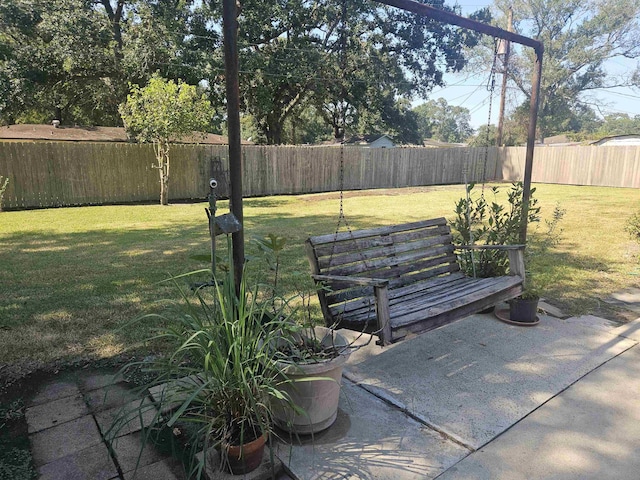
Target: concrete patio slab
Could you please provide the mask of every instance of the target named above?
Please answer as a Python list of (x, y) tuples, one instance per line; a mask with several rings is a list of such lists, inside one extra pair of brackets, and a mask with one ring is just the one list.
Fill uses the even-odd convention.
[(315, 480), (341, 478), (389, 480), (404, 479), (432, 479), (471, 452), (465, 448), (407, 416), (402, 412), (363, 390), (347, 380), (343, 380), (338, 418), (333, 426), (311, 438), (291, 439), (292, 445), (278, 443), (277, 453), (287, 470), (300, 480)]
[(518, 423), (502, 435), (445, 472), (438, 480), (524, 480), (551, 479), (574, 480), (613, 480), (637, 478), (640, 471), (640, 456), (636, 455), (640, 448), (640, 403), (638, 399), (640, 388), (640, 346), (636, 346), (622, 353), (590, 373)]
[(94, 420), (91, 415), (87, 415), (78, 419), (42, 431), (34, 434), (30, 435), (34, 464), (38, 467), (85, 449), (91, 446), (97, 445), (102, 443), (102, 439)]
[[(611, 332), (542, 315), (541, 323), (532, 329), (504, 324), (490, 315), (475, 315), (423, 335), (383, 348), (372, 344), (353, 353), (346, 367), (347, 374), (369, 391), (391, 397), (413, 415), (474, 449), (479, 448), (578, 379), (608, 360), (637, 344), (634, 340), (620, 337)], [(355, 332), (344, 332), (353, 338)]]
[(108, 480), (118, 476), (118, 472), (105, 445), (101, 443), (44, 465), (38, 469), (39, 480)]
[(26, 409), (25, 414), (29, 434), (37, 432), (81, 417), (89, 413), (88, 409), (83, 399), (82, 395), (78, 394), (72, 397), (66, 397), (51, 402), (30, 407)]
[(75, 382), (66, 380), (62, 381), (54, 381), (46, 384), (40, 387), (36, 394), (32, 397), (27, 406), (34, 406), (61, 399), (62, 398), (71, 397), (79, 394), (80, 392)]

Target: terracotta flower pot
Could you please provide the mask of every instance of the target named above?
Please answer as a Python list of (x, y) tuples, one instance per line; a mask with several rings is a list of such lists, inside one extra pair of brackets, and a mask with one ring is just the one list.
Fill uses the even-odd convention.
[(259, 467), (263, 458), (265, 445), (267, 437), (265, 434), (252, 441), (241, 446), (234, 446), (230, 445), (225, 448), (226, 462), (223, 461), (227, 470), (234, 475), (240, 475), (248, 473)]

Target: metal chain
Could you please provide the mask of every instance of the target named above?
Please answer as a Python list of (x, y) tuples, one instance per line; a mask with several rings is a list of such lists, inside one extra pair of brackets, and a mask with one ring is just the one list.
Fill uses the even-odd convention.
[(485, 151), (482, 172), (482, 194), (484, 197), (484, 193), (486, 178), (486, 171), (488, 162), (488, 158), (490, 135), (490, 129), (492, 114), (493, 99), (495, 91), (495, 83), (497, 56), (497, 48), (498, 44), (497, 39), (494, 39), (494, 50), (492, 67), (488, 83), (489, 97), (489, 104), (487, 124), (485, 139)]

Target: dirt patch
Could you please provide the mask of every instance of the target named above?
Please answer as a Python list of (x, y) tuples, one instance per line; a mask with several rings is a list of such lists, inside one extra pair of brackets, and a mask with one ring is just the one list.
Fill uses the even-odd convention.
[(588, 303), (588, 307), (586, 311), (582, 310), (577, 311), (571, 308), (572, 304), (561, 300), (545, 297), (544, 302), (561, 310), (566, 316), (571, 317), (588, 314), (614, 322), (619, 325), (623, 325), (640, 317), (640, 314), (624, 307), (624, 305), (613, 304), (605, 302), (601, 299), (591, 297), (584, 300)]

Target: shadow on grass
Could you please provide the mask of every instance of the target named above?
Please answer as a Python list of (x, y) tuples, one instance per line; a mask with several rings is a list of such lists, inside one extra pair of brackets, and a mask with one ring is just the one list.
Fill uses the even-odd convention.
[[(150, 335), (148, 323), (121, 328), (142, 314), (159, 311), (163, 303), (180, 297), (171, 282), (159, 283), (171, 276), (208, 267), (208, 262), (193, 260), (194, 255), (206, 256), (209, 252), (209, 240), (206, 222), (184, 218), (154, 227), (145, 226), (134, 214), (131, 220), (118, 223), (117, 227), (73, 233), (32, 233), (28, 231), (2, 237), (0, 256), (3, 272), (0, 280), (0, 332), (0, 364), (28, 360), (47, 362), (86, 355), (107, 357), (132, 349), (147, 348), (141, 342)], [(288, 200), (260, 198), (246, 200), (245, 225), (246, 253), (248, 257), (258, 255), (248, 239), (273, 233), (287, 238), (287, 245), (282, 253), (280, 285), (283, 295), (289, 297), (313, 287), (309, 274), (310, 270), (303, 243), (308, 236), (335, 232), (338, 218), (335, 211), (324, 214), (310, 214), (297, 204), (286, 210)], [(592, 258), (571, 253), (550, 251), (544, 267), (552, 280), (548, 298), (567, 298), (571, 295), (583, 296), (592, 290), (598, 274), (611, 272), (611, 266), (597, 262)], [(250, 261), (249, 272), (266, 283), (272, 282), (273, 274), (260, 259)], [(348, 220), (352, 229), (378, 226), (379, 218), (349, 215)], [(250, 214), (253, 207), (274, 209), (257, 215)], [(227, 244), (220, 236), (217, 244), (223, 257)], [(596, 303), (596, 299), (582, 303), (589, 308)], [(605, 279), (597, 279), (596, 283), (604, 288)]]
[[(172, 282), (159, 283), (169, 277), (204, 268), (209, 265), (189, 258), (196, 254), (208, 254), (210, 243), (206, 223), (182, 222), (150, 228), (140, 228), (134, 223), (110, 230), (92, 230), (74, 233), (21, 233), (3, 236), (0, 254), (3, 271), (0, 282), (0, 364), (28, 361), (39, 363), (82, 356), (108, 357), (133, 348), (149, 348), (140, 343), (149, 336), (150, 324), (125, 325), (139, 315), (160, 311), (162, 304), (180, 298)], [(333, 215), (301, 216), (296, 213), (281, 213), (282, 207), (277, 214), (262, 214), (258, 217), (246, 216), (246, 238), (274, 233), (288, 238), (288, 245), (282, 259), (285, 295), (295, 294), (302, 278), (292, 272), (304, 273), (308, 288), (312, 286), (303, 244), (307, 236), (330, 231), (335, 228)], [(251, 273), (269, 280), (270, 273), (264, 262), (253, 260), (250, 266)], [(222, 256), (227, 245), (223, 237), (217, 237)], [(367, 225), (367, 218), (353, 219), (357, 226)], [(258, 253), (247, 242), (247, 255)], [(187, 279), (178, 281), (186, 287)]]

